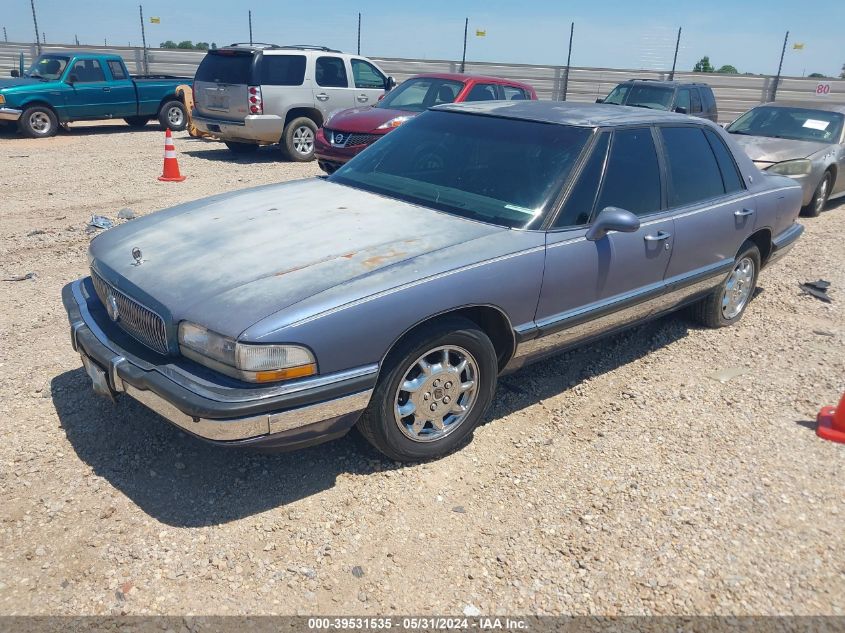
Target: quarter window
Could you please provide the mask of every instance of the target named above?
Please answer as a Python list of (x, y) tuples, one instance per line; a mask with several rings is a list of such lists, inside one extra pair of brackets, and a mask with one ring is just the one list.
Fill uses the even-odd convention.
[(705, 130), (705, 135), (716, 157), (722, 177), (724, 188), (726, 193), (730, 193), (744, 189), (743, 180), (737, 168), (732, 155), (722, 140), (718, 136), (716, 132), (709, 130)]
[(689, 89), (680, 89), (676, 100), (675, 107), (677, 109), (683, 109), (683, 113), (690, 113), (690, 93)]
[(82, 83), (101, 82), (105, 81), (105, 76), (98, 60), (79, 60), (75, 62), (70, 71), (69, 76), (74, 75), (77, 83)]
[(344, 88), (348, 87), (348, 82), (344, 59), (337, 57), (330, 57), (326, 56), (317, 58), (316, 67), (316, 83), (322, 87), (339, 87)]
[(610, 135), (604, 132), (599, 138), (590, 156), (584, 166), (559, 215), (554, 224), (554, 228), (561, 228), (578, 226), (588, 223), (591, 216), (607, 153)]
[(504, 85), (502, 87), (505, 100), (528, 100), (529, 98), (528, 94), (522, 89), (514, 86), (510, 86)]
[(475, 84), (464, 100), (465, 101), (481, 101), (496, 100), (498, 99), (496, 86), (492, 84)]
[(663, 127), (661, 131), (666, 152), (670, 176), (669, 199), (671, 208), (691, 204), (722, 196), (725, 192), (720, 170), (712, 149), (701, 127)]
[(603, 184), (596, 207), (599, 210), (609, 206), (619, 207), (641, 216), (659, 211), (661, 207), (661, 185), (659, 165), (650, 127), (614, 131)]
[(384, 76), (371, 64), (365, 61), (357, 59), (351, 59), (352, 72), (356, 88), (365, 89), (384, 89), (386, 84)]
[(108, 60), (107, 64), (112, 76), (113, 80), (125, 80), (127, 77), (122, 65), (119, 61), (115, 60)]
[(699, 113), (702, 111), (700, 95), (698, 89), (690, 89), (691, 103), (691, 109), (688, 111), (691, 113)]
[(263, 55), (261, 63), (261, 84), (266, 85), (289, 86), (301, 86), (304, 80), (306, 64), (306, 57), (303, 55)]

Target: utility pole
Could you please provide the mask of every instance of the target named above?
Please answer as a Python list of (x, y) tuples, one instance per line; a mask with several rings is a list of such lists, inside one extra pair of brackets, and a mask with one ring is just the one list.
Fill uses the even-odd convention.
[(79, 46), (79, 40), (77, 35), (75, 35), (75, 45), (78, 46)]
[(5, 42), (8, 42), (7, 31), (6, 33), (6, 28), (4, 25), (3, 29), (4, 39)]
[(358, 21), (357, 44), (357, 54), (360, 55), (361, 53), (361, 14), (359, 11), (358, 16)]
[(143, 54), (144, 70), (144, 74), (149, 74), (149, 66), (147, 48), (145, 34), (145, 27), (144, 20), (143, 9), (142, 5), (139, 5), (139, 11), (141, 27), (142, 37)]
[(775, 101), (779, 82), (781, 74), (783, 61), (789, 35), (789, 31), (787, 31), (785, 35), (780, 61), (777, 73), (773, 83), (773, 87), (771, 93), (771, 101)]
[(679, 48), (679, 44), (681, 36), (682, 29), (683, 28), (679, 27), (677, 36), (672, 69), (669, 76), (669, 80), (673, 82), (674, 78)]
[(45, 46), (46, 44), (46, 33), (42, 31), (42, 42)]
[(464, 73), (465, 71), (466, 49), (467, 45), (468, 23), (468, 17), (465, 20), (465, 27), (463, 43), (463, 50), (461, 66), (460, 73)]
[(249, 27), (249, 40), (251, 46), (253, 43), (253, 36), (252, 21), (251, 10), (248, 11)]
[(39, 36), (39, 32), (36, 15), (34, 0), (31, 0), (31, 5), (34, 24), (35, 32), (35, 41), (38, 53), (41, 54), (41, 46)]
[(566, 101), (567, 94), (568, 88), (568, 82), (569, 78), (572, 48), (574, 32), (574, 20), (571, 24), (569, 43), (566, 71), (563, 88), (562, 99), (564, 101)]

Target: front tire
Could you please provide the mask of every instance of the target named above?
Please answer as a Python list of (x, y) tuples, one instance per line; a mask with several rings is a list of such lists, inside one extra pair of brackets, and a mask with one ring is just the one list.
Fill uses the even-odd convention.
[(159, 122), (163, 128), (173, 131), (183, 131), (187, 126), (187, 112), (183, 102), (177, 100), (173, 100), (165, 103), (160, 109), (158, 118)]
[(42, 106), (33, 106), (24, 111), (19, 120), (19, 129), (22, 134), (31, 138), (45, 138), (55, 136), (59, 127), (57, 118), (55, 114), (50, 108)]
[(242, 155), (251, 154), (255, 153), (259, 149), (259, 145), (250, 143), (232, 142), (225, 142), (225, 144), (229, 150), (235, 154)]
[(291, 160), (297, 162), (309, 162), (315, 159), (315, 139), (317, 130), (317, 126), (310, 118), (304, 117), (300, 117), (291, 121), (285, 128), (282, 138), (282, 148), (287, 157)]
[(460, 317), (449, 317), (424, 325), (404, 339), (386, 360), (369, 406), (357, 425), (363, 436), (380, 451), (392, 460), (416, 462), (440, 457), (460, 446), (480, 422), (491, 403), (496, 384), (498, 367), (495, 349), (488, 336), (473, 322)]
[(719, 287), (706, 297), (691, 307), (691, 312), (694, 319), (703, 325), (712, 328), (726, 327), (739, 321), (753, 296), (761, 265), (761, 258), (759, 248), (752, 242), (745, 242), (736, 257), (731, 272)]
[(829, 196), (832, 182), (832, 175), (828, 170), (817, 187), (813, 197), (809, 204), (801, 209), (801, 215), (807, 217), (818, 217), (823, 210)]

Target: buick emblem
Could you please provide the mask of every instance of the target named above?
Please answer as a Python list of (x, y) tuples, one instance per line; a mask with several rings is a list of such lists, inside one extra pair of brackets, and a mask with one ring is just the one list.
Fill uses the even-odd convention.
[(142, 258), (142, 254), (141, 250), (137, 247), (133, 247), (131, 254), (135, 261), (135, 265), (139, 265), (143, 262)]
[(110, 292), (109, 293), (106, 300), (106, 309), (109, 316), (113, 322), (117, 322), (120, 318), (118, 306), (115, 296)]

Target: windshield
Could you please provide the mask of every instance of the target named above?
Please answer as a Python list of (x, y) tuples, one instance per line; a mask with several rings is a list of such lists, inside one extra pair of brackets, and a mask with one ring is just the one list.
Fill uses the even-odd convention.
[(674, 89), (646, 84), (634, 84), (630, 90), (625, 105), (642, 107), (660, 110), (669, 110), (673, 99)]
[(630, 89), (630, 84), (620, 84), (614, 88), (608, 96), (604, 99), (603, 103), (621, 105), (624, 101), (625, 97)]
[(463, 82), (454, 80), (431, 78), (418, 78), (407, 80), (391, 91), (378, 103), (377, 107), (416, 112), (421, 112), (435, 105), (453, 102), (464, 86)]
[(840, 138), (844, 117), (841, 113), (803, 108), (760, 106), (749, 111), (726, 128), (729, 133), (807, 141), (834, 143)]
[(369, 147), (332, 175), (330, 181), (388, 196), (460, 216), (512, 228), (536, 228), (590, 136), (592, 129), (478, 115), (428, 110)]
[(56, 80), (62, 75), (69, 61), (69, 57), (65, 56), (51, 55), (42, 55), (36, 59), (27, 71), (24, 76), (29, 77)]

